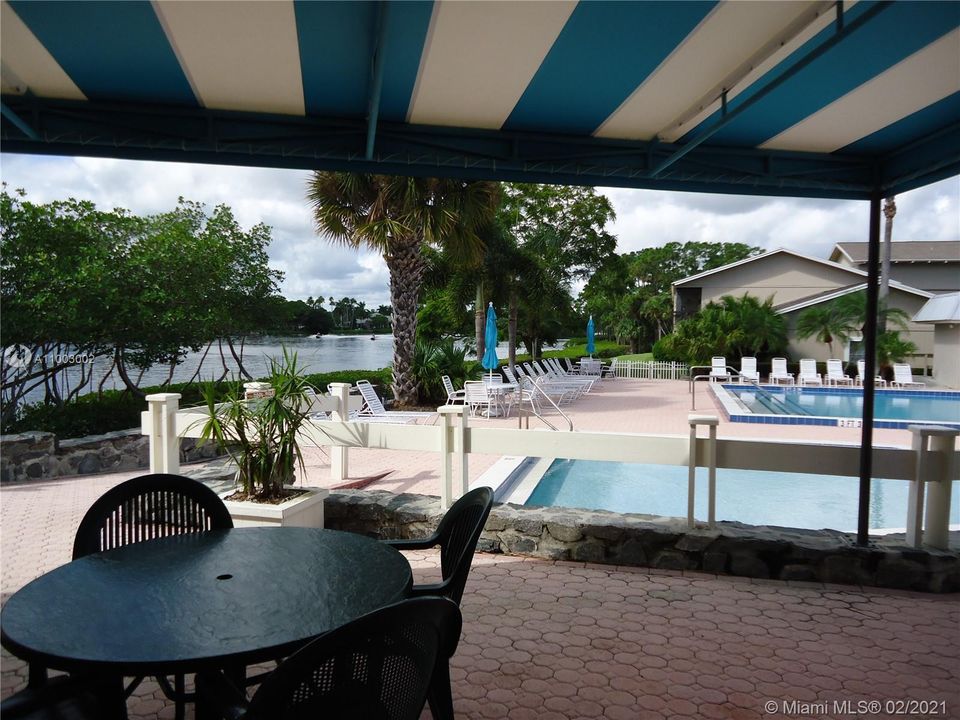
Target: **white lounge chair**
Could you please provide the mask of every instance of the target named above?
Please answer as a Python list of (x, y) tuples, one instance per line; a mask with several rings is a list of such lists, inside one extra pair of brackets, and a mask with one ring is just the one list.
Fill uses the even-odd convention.
[(827, 385), (853, 385), (853, 379), (846, 375), (843, 371), (842, 361), (839, 359), (827, 359), (827, 370), (826, 381)]
[(431, 412), (397, 411), (388, 412), (368, 380), (359, 380), (355, 384), (363, 399), (363, 404), (356, 419), (361, 420), (368, 418), (379, 418), (398, 419), (409, 423), (424, 418), (437, 418), (436, 413)]
[[(858, 360), (857, 363), (858, 375), (855, 379), (855, 384), (861, 386), (863, 385), (866, 372), (865, 369), (865, 360)], [(881, 375), (876, 375), (874, 378), (874, 383), (876, 387), (887, 387), (887, 382)]]
[(909, 364), (893, 364), (894, 378), (890, 385), (901, 388), (912, 387), (926, 387), (923, 383), (917, 382), (913, 380), (912, 371)]
[(757, 368), (757, 361), (756, 357), (741, 357), (739, 374), (738, 378), (741, 383), (745, 381), (752, 382), (760, 383), (760, 377)]
[(711, 369), (709, 375), (710, 382), (715, 382), (721, 380), (728, 381), (732, 378), (727, 368), (726, 359), (722, 356), (714, 356), (711, 360)]
[(786, 358), (780, 357), (772, 358), (772, 366), (770, 374), (768, 378), (769, 383), (774, 384), (778, 384), (782, 383), (792, 385), (796, 382), (793, 374), (787, 371), (787, 362)]
[(442, 382), (447, 395), (446, 405), (460, 404), (464, 404), (464, 390), (455, 390), (452, 381), (448, 375), (442, 375)]
[(817, 372), (815, 359), (806, 358), (800, 360), (800, 368), (798, 376), (798, 381), (801, 386), (806, 385), (823, 385), (821, 374)]

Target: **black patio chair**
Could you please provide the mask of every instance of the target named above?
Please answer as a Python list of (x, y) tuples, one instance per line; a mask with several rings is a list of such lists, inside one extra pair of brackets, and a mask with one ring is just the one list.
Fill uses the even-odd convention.
[[(439, 524), (435, 533), (429, 537), (421, 540), (389, 540), (383, 541), (399, 550), (420, 550), (440, 546), (442, 582), (415, 586), (412, 590), (413, 595), (440, 595), (460, 604), (478, 540), (492, 508), (494, 495), (490, 487), (480, 487), (467, 493), (454, 503)], [(453, 718), (453, 708), (449, 674), (449, 660), (455, 653), (459, 640), (459, 634), (454, 638), (439, 662), (430, 688), (429, 699), (432, 714), (437, 720)]]
[(223, 673), (202, 673), (197, 676), (197, 717), (201, 719), (220, 718), (259, 720), (291, 720), (309, 717), (354, 718), (361, 720), (413, 720), (421, 716), (432, 674), (444, 649), (461, 631), (461, 618), (458, 606), (446, 598), (424, 597), (409, 599), (373, 612), (319, 637), (281, 663), (269, 674), (251, 699)]
[[(201, 482), (183, 476), (170, 474), (149, 474), (126, 481), (104, 493), (86, 512), (76, 533), (73, 554), (74, 559), (134, 543), (157, 538), (233, 527), (232, 519), (225, 505), (215, 492)], [(184, 703), (194, 699), (193, 695), (185, 692), (184, 675), (175, 675), (173, 687), (165, 677), (156, 677), (165, 694), (176, 703), (175, 720), (184, 720)], [(127, 698), (144, 678), (134, 678), (125, 691)]]
[(99, 720), (106, 715), (106, 704), (102, 701), (100, 693), (102, 688), (87, 679), (70, 676), (58, 676), (39, 686), (32, 686), (18, 692), (4, 700), (0, 705), (0, 716), (5, 720)]
[(150, 539), (216, 529), (233, 528), (233, 522), (223, 502), (209, 487), (198, 481), (183, 476), (168, 474), (149, 474), (126, 481), (104, 493), (87, 511), (77, 530), (73, 550), (73, 559)]

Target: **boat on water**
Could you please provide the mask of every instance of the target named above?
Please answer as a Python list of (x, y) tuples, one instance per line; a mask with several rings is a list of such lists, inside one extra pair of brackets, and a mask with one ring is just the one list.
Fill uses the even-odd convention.
[(376, 340), (376, 335), (371, 335), (370, 340)]

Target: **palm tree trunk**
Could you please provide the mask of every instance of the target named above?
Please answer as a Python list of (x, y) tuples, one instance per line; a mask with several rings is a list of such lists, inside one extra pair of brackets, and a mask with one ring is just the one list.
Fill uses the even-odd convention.
[(392, 238), (389, 252), (384, 256), (390, 275), (390, 292), (394, 313), (393, 335), (394, 339), (393, 372), (393, 391), (396, 402), (401, 405), (415, 405), (418, 399), (418, 385), (412, 370), (416, 335), (418, 297), (425, 268), (421, 253), (421, 245), (417, 237)]
[(482, 280), (477, 283), (477, 288), (475, 306), (475, 324), (476, 352), (478, 361), (482, 360), (485, 353), (485, 306), (483, 300), (483, 284)]
[(509, 301), (508, 330), (508, 360), (510, 369), (513, 370), (515, 366), (516, 360), (517, 331), (518, 317), (518, 304), (515, 291), (511, 290)]

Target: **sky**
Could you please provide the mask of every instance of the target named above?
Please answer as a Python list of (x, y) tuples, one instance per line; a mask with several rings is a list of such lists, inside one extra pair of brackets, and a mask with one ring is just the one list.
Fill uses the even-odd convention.
[[(305, 171), (122, 160), (4, 154), (0, 158), (0, 178), (8, 187), (25, 189), (29, 200), (40, 203), (71, 197), (92, 201), (101, 209), (121, 207), (142, 215), (172, 210), (180, 196), (212, 206), (227, 203), (245, 229), (261, 221), (272, 228), (273, 241), (269, 249), (270, 264), (285, 273), (280, 292), (289, 299), (350, 296), (366, 302), (369, 308), (389, 303), (387, 268), (380, 256), (335, 245), (315, 233), (305, 194), (309, 173)], [(625, 253), (674, 241), (740, 242), (769, 249), (786, 248), (825, 260), (836, 242), (866, 241), (869, 215), (867, 202), (721, 195), (608, 188), (597, 189), (611, 198), (617, 217), (609, 229), (618, 239), (618, 252)], [(893, 232), (893, 240), (960, 240), (960, 178), (952, 178), (896, 197), (897, 209)]]

